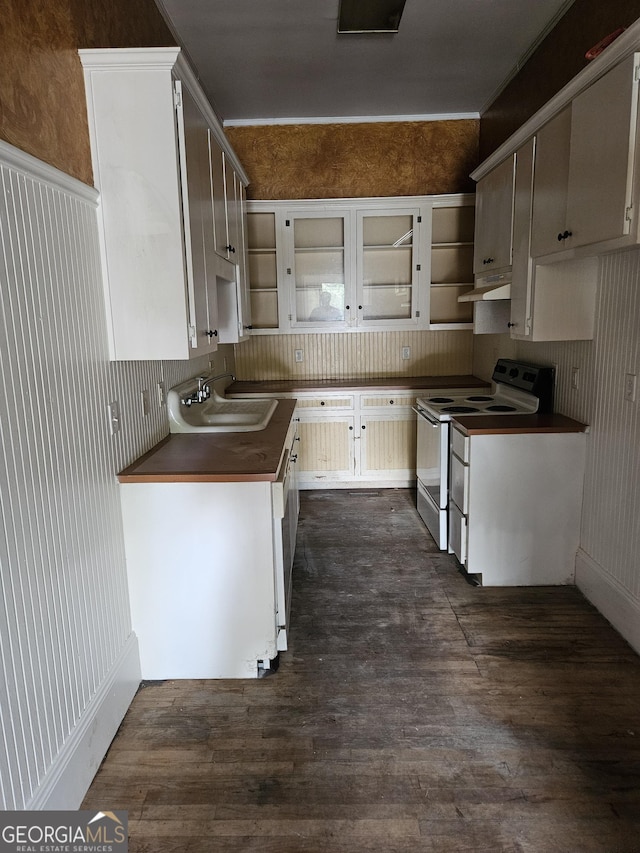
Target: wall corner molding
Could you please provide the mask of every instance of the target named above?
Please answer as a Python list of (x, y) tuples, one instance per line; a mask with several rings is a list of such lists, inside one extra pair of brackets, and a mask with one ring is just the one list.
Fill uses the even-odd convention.
[(140, 661), (137, 637), (132, 632), (109, 673), (102, 681), (97, 692), (87, 706), (27, 806), (27, 810), (78, 810), (85, 795), (113, 739), (140, 684)]
[(0, 140), (0, 164), (16, 170), (49, 186), (66, 194), (71, 195), (97, 207), (99, 194), (95, 188), (86, 184), (3, 140)]
[(631, 646), (640, 655), (640, 602), (585, 551), (581, 548), (577, 551), (575, 584), (588, 600), (593, 604)]

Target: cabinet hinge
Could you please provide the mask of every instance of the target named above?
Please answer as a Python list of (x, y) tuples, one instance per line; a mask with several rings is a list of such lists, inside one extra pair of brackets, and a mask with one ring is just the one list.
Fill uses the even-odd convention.
[(288, 219), (286, 220), (285, 221), (285, 225), (286, 227), (290, 227), (290, 220)]
[(632, 206), (628, 206), (625, 211), (625, 219), (630, 222), (633, 221), (633, 208)]
[(415, 313), (415, 317), (418, 318), (420, 317), (420, 312), (418, 309)]
[(174, 92), (173, 96), (174, 100), (174, 108), (177, 109), (182, 106), (182, 96), (181, 81), (174, 81)]
[(417, 218), (417, 222), (420, 223), (422, 222), (422, 218), (421, 215), (418, 215)]
[(637, 82), (640, 80), (640, 65), (636, 65), (634, 68), (634, 81)]
[(421, 264), (417, 264), (416, 266), (416, 270), (419, 271), (421, 270)]

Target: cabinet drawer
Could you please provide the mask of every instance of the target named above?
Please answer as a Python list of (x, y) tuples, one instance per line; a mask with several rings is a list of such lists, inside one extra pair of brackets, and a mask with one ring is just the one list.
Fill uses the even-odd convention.
[(397, 394), (392, 392), (387, 395), (383, 395), (367, 397), (363, 397), (361, 403), (363, 408), (384, 408), (404, 406), (411, 407), (415, 405), (416, 393), (408, 394)]
[(334, 410), (339, 409), (354, 409), (354, 397), (348, 396), (338, 398), (326, 397), (311, 397), (297, 396), (297, 408), (302, 410), (309, 409), (327, 410), (328, 409)]
[(469, 463), (469, 437), (456, 428), (454, 426), (451, 431), (451, 450), (462, 462)]
[(454, 503), (450, 503), (449, 508), (449, 551), (454, 554), (462, 565), (466, 565), (467, 559), (467, 520)]
[(455, 454), (452, 454), (450, 475), (451, 479), (451, 499), (460, 509), (466, 515), (468, 511), (469, 477), (469, 467), (464, 464)]

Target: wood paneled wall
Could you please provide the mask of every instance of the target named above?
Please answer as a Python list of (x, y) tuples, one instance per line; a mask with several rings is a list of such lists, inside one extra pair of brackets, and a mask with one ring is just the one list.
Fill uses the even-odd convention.
[(110, 0), (106, 3), (95, 0), (9, 0), (2, 4), (0, 39), (0, 138), (88, 184), (93, 184), (86, 111), (83, 75), (77, 51), (81, 47), (116, 47), (176, 45), (153, 0)]
[(242, 126), (226, 128), (227, 136), (247, 171), (251, 181), (248, 192), (250, 199), (272, 199), (392, 196), (468, 192), (475, 188), (468, 174), (477, 166), (479, 122), (475, 120), (449, 120), (432, 122), (380, 122), (345, 124)]
[(640, 17), (640, 0), (576, 0), (571, 7), (525, 64), (518, 74), (482, 115), (480, 134), (480, 159), (484, 160), (529, 118), (580, 71), (589, 63), (584, 54), (607, 35), (620, 27), (627, 26)]

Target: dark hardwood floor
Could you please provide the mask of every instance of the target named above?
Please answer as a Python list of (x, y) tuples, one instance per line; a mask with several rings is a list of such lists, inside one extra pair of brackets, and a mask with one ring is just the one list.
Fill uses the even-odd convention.
[(573, 587), (486, 589), (468, 585), (453, 558), (439, 552), (418, 518), (410, 490), (303, 492), (294, 581), (291, 646), (274, 675), (255, 681), (178, 681), (150, 684), (140, 689), (82, 807), (129, 810), (131, 853), (207, 853), (247, 851), (266, 853), (412, 853), (416, 851), (525, 851), (532, 853), (629, 853), (640, 850), (640, 658)]

